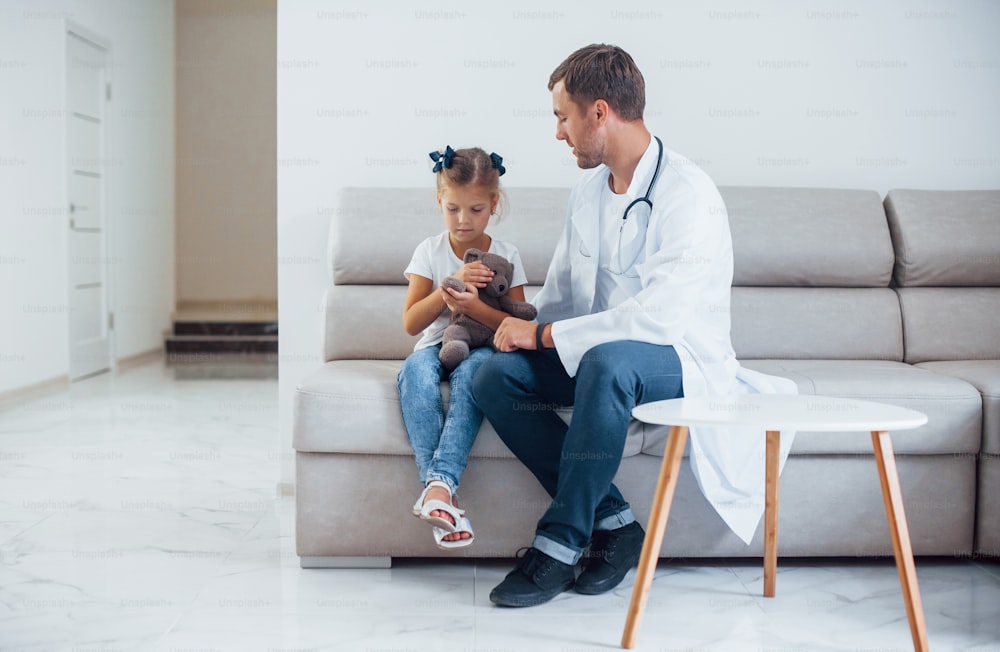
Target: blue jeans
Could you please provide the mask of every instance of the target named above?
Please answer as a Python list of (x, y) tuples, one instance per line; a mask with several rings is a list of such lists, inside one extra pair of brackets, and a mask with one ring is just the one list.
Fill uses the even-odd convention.
[[(490, 359), (494, 349), (487, 347), (472, 349), (469, 357), (448, 375), (438, 359), (441, 344), (416, 350), (406, 358), (397, 378), (404, 424), (414, 452), (421, 482), (425, 484), (432, 480), (440, 480), (446, 483), (453, 493), (457, 490), (461, 475), (466, 466), (468, 456), (482, 422), (483, 414), (473, 400), (471, 390), (473, 377), (481, 365)], [(449, 397), (447, 413), (444, 408), (440, 384), (447, 375), (449, 379)]]
[[(612, 481), (620, 464), (633, 406), (651, 401), (682, 397), (681, 363), (673, 347), (630, 341), (617, 341), (596, 346), (584, 355), (575, 377), (568, 376), (555, 350), (497, 353), (478, 370), (473, 386), (474, 398), (507, 446), (530, 470), (553, 499), (537, 526), (533, 547), (564, 563), (575, 564), (589, 543), (594, 530), (612, 530), (635, 521), (629, 505)], [(554, 410), (560, 406), (573, 406), (572, 422), (567, 426)]]

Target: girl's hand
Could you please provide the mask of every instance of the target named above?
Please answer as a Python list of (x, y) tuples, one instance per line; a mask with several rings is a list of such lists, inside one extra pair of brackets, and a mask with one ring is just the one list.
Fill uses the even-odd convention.
[(477, 288), (484, 288), (494, 276), (493, 271), (486, 265), (479, 261), (474, 261), (461, 266), (453, 276), (463, 281), (468, 285), (472, 285)]
[(453, 314), (464, 314), (469, 311), (469, 307), (479, 301), (477, 288), (472, 283), (466, 283), (466, 292), (457, 292), (450, 288), (440, 288), (442, 295), (444, 301)]

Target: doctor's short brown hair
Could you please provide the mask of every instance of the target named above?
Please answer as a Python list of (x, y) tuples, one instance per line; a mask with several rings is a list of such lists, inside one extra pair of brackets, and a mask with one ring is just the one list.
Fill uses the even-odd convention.
[(558, 82), (563, 81), (566, 92), (577, 105), (589, 104), (598, 99), (604, 99), (608, 104), (623, 120), (632, 121), (642, 119), (645, 103), (644, 78), (630, 55), (619, 47), (605, 44), (593, 44), (579, 49), (567, 57), (551, 74), (548, 85), (550, 92)]

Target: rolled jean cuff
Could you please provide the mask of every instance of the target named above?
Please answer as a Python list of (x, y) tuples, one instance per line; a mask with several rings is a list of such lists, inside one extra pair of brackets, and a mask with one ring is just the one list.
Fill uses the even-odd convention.
[(428, 473), (424, 482), (425, 486), (432, 481), (441, 481), (449, 487), (449, 492), (453, 495), (457, 493), (458, 485), (450, 478), (442, 474)]
[(608, 531), (620, 528), (635, 521), (634, 515), (630, 507), (624, 510), (601, 519), (595, 523), (594, 530)]
[(559, 543), (540, 534), (536, 534), (532, 544), (533, 547), (560, 562), (571, 565), (575, 565), (579, 560), (582, 555), (582, 551), (577, 551), (563, 544)]

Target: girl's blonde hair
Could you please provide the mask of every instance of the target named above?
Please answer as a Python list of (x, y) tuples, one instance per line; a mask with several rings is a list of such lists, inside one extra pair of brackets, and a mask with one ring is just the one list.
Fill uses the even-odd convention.
[(429, 155), (435, 162), (434, 170), (436, 174), (437, 194), (438, 199), (448, 187), (473, 185), (487, 191), (492, 199), (497, 198), (496, 214), (499, 218), (506, 206), (506, 199), (500, 186), (499, 178), (505, 171), (501, 157), (495, 153), (489, 154), (479, 147), (457, 149), (456, 151), (447, 146), (444, 153), (433, 152)]

